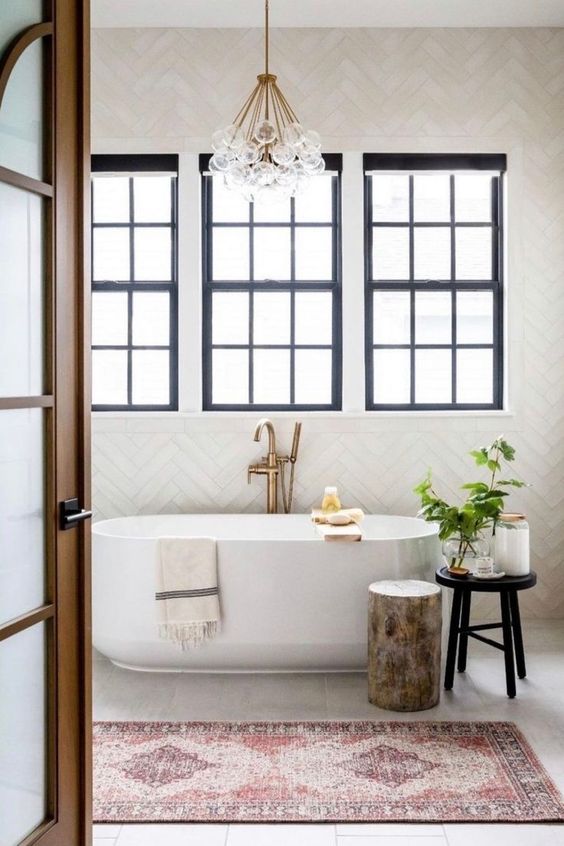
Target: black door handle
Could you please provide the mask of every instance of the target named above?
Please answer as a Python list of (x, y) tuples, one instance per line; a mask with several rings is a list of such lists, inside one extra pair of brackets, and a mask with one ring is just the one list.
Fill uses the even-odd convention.
[(59, 507), (60, 527), (63, 530), (68, 530), (76, 526), (81, 522), (92, 517), (92, 511), (80, 508), (79, 502), (77, 498), (71, 498), (60, 503)]

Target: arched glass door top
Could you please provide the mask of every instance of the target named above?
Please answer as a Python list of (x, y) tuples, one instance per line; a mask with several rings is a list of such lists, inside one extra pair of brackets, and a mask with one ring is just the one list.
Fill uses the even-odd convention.
[(49, 136), (45, 120), (47, 113), (48, 69), (49, 56), (46, 39), (52, 34), (52, 26), (48, 23), (39, 23), (25, 29), (10, 42), (0, 57), (0, 166), (39, 181), (45, 181), (48, 164)]

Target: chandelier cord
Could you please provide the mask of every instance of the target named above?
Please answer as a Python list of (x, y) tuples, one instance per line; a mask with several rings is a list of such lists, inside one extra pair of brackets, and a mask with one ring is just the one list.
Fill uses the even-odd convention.
[(265, 64), (266, 86), (265, 116), (268, 121), (269, 118), (269, 87), (270, 89), (269, 80), (269, 0), (265, 0)]

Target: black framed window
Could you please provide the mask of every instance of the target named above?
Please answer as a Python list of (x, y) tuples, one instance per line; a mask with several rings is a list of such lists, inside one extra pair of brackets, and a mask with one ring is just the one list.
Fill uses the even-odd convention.
[(174, 155), (95, 155), (92, 160), (92, 373), (94, 410), (174, 410), (178, 408), (177, 367), (178, 302), (177, 283), (177, 187), (178, 157)]
[(270, 205), (249, 203), (207, 172), (209, 156), (200, 157), (203, 185), (203, 406), (205, 410), (289, 409), (328, 410), (341, 408), (341, 270), (340, 189), (341, 155), (325, 156), (327, 172), (312, 178), (305, 192), (296, 198)]
[(503, 400), (503, 176), (507, 166), (505, 155), (401, 155), (367, 154), (364, 158), (365, 182), (365, 219), (366, 407), (370, 410), (501, 409)]

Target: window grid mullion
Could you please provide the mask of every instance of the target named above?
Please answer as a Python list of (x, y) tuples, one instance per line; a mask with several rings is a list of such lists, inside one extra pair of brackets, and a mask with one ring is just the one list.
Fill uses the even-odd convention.
[[(340, 232), (338, 216), (340, 193), (338, 176), (333, 176), (331, 196), (332, 220), (325, 222), (306, 221), (297, 223), (294, 198), (290, 199), (290, 218), (288, 222), (254, 221), (254, 204), (249, 204), (249, 223), (226, 221), (216, 224), (212, 214), (213, 178), (205, 173), (203, 179), (204, 212), (205, 216), (203, 235), (205, 242), (203, 253), (204, 312), (204, 409), (217, 410), (270, 409), (289, 410), (294, 409), (331, 410), (340, 406), (340, 376), (335, 374), (336, 367), (341, 365), (337, 355), (337, 335), (335, 331), (335, 321), (340, 321), (340, 313), (337, 288), (340, 284), (341, 273), (335, 257), (340, 254), (336, 242)], [(246, 403), (221, 404), (213, 402), (213, 370), (211, 366), (211, 354), (214, 349), (249, 349), (249, 397)], [(295, 404), (295, 380), (296, 353), (297, 349), (326, 350), (333, 351), (331, 378), (331, 397), (329, 402), (321, 404)], [(259, 349), (288, 350), (290, 359), (290, 401), (281, 405), (255, 404), (254, 387), (254, 352)], [(210, 245), (214, 229), (218, 226), (247, 228), (249, 235), (249, 278), (237, 280), (216, 280), (212, 278), (213, 253)], [(249, 331), (248, 344), (213, 344), (213, 324), (208, 322), (213, 295), (217, 290), (225, 293), (246, 292), (249, 298)], [(296, 239), (298, 226), (303, 229), (330, 229), (332, 236), (333, 273), (331, 279), (297, 281), (296, 276)], [(271, 280), (264, 282), (255, 280), (255, 229), (277, 227), (290, 229), (290, 278), (279, 282)], [(332, 320), (332, 344), (296, 344), (296, 296), (297, 291), (326, 293), (331, 296)], [(255, 311), (254, 294), (258, 292), (283, 292), (288, 294), (290, 305), (290, 344), (254, 344), (254, 317)]]
[[(456, 405), (457, 397), (457, 356), (456, 347), (457, 329), (456, 314), (457, 296), (454, 288), (451, 293), (451, 343), (452, 347), (451, 356), (451, 402)], [(456, 219), (455, 209), (456, 197), (455, 193), (456, 189), (454, 174), (450, 174), (450, 215), (451, 237), (451, 279), (455, 281), (457, 277), (456, 268)]]
[[(177, 242), (178, 236), (176, 223), (177, 207), (177, 164), (174, 174), (167, 171), (164, 175), (170, 178), (170, 221), (145, 221), (137, 223), (135, 219), (135, 189), (134, 180), (137, 175), (136, 164), (139, 158), (132, 156), (126, 174), (128, 219), (117, 223), (94, 221), (94, 187), (91, 192), (92, 230), (112, 228), (126, 230), (128, 234), (128, 245), (129, 271), (128, 278), (118, 281), (91, 280), (92, 292), (107, 294), (116, 293), (126, 293), (126, 344), (92, 345), (92, 351), (120, 351), (126, 355), (125, 392), (126, 403), (93, 403), (93, 410), (175, 410), (178, 406), (178, 373), (177, 350), (178, 341)], [(169, 364), (169, 402), (137, 405), (133, 403), (133, 352), (142, 350), (168, 352)], [(135, 294), (159, 292), (168, 294), (169, 312), (169, 344), (133, 344), (133, 311)], [(167, 229), (170, 233), (170, 279), (136, 282), (135, 237), (138, 229)], [(94, 157), (93, 162), (94, 178), (105, 172), (106, 156)], [(115, 168), (109, 167), (107, 179), (112, 177)], [(94, 265), (94, 242), (92, 248), (92, 268)], [(144, 173), (144, 165), (140, 165), (139, 173)], [(159, 171), (160, 165), (150, 170)]]
[[(254, 292), (251, 288), (249, 291), (249, 353), (248, 368), (249, 372), (248, 379), (249, 384), (248, 391), (248, 401), (251, 405), (254, 400)], [(254, 280), (254, 203), (249, 203), (249, 276), (252, 283)]]
[[(418, 224), (414, 219), (414, 174), (408, 174), (409, 198), (409, 217), (407, 222), (373, 221), (372, 208), (373, 174), (365, 173), (365, 261), (366, 283), (365, 289), (366, 351), (366, 408), (376, 410), (487, 409), (500, 408), (502, 401), (502, 373), (501, 350), (502, 298), (503, 294), (501, 184), (502, 174), (492, 177), (492, 218), (490, 222), (465, 221), (458, 223), (456, 219), (456, 189), (455, 174), (451, 173), (449, 181), (450, 197), (450, 214), (448, 222), (441, 225), (450, 228), (450, 280), (427, 282), (415, 279), (415, 257), (414, 228), (436, 225), (430, 222)], [(373, 354), (375, 349), (410, 349), (410, 404), (374, 403), (374, 379)], [(374, 343), (372, 315), (374, 291), (410, 291), (410, 344), (378, 344)], [(451, 387), (452, 399), (451, 403), (425, 404), (415, 402), (416, 372), (415, 350), (420, 349), (443, 349), (451, 351)], [(491, 403), (458, 403), (457, 349), (493, 350), (494, 390)], [(409, 280), (378, 280), (373, 278), (373, 234), (376, 227), (395, 227), (400, 226), (409, 229)], [(415, 322), (416, 292), (439, 291), (450, 292), (451, 312), (451, 344), (415, 344)], [(458, 227), (490, 228), (492, 235), (492, 276), (486, 280), (458, 280), (456, 264), (457, 251), (456, 234)], [(486, 344), (458, 343), (458, 292), (491, 291), (493, 299), (493, 342)]]
[[(410, 400), (411, 404), (415, 404), (416, 392), (416, 365), (415, 342), (416, 322), (415, 324), (416, 308), (415, 288), (412, 285), (410, 293)], [(413, 283), (415, 276), (415, 249), (414, 226), (414, 177), (410, 174), (409, 181), (409, 266), (410, 282)]]
[[(127, 399), (128, 405), (133, 405), (133, 355), (132, 351), (133, 329), (133, 291), (129, 289), (127, 302), (128, 310), (128, 341), (127, 364)], [(133, 283), (135, 279), (135, 244), (134, 221), (134, 186), (133, 179), (131, 176), (128, 181), (129, 195), (129, 240), (130, 262), (130, 283)]]
[[(296, 302), (294, 289), (290, 293), (290, 404), (295, 404), (295, 312)], [(296, 229), (295, 206), (295, 198), (291, 196), (290, 203), (290, 261), (291, 265), (290, 274), (292, 283), (296, 281)]]

